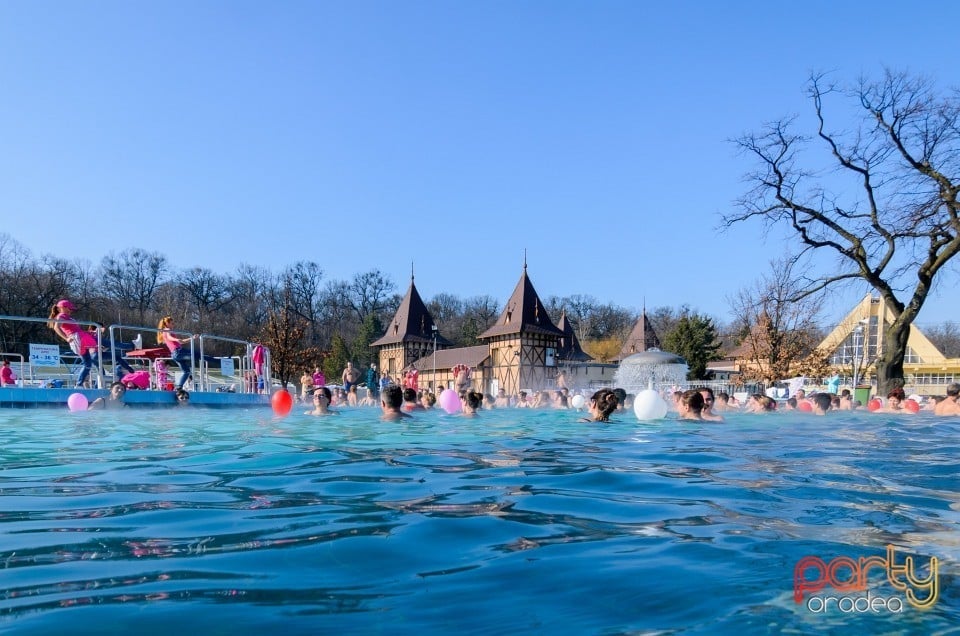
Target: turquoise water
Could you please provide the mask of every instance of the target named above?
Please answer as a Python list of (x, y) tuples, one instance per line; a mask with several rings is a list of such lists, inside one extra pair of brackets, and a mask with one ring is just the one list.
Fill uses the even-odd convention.
[[(382, 423), (374, 410), (348, 410), (338, 417), (277, 419), (266, 409), (244, 411), (184, 409), (75, 413), (47, 410), (0, 410), (0, 633), (47, 634), (257, 634), (536, 633), (563, 634), (669, 633), (955, 633), (960, 619), (960, 419), (835, 413), (823, 419), (801, 414), (739, 415), (722, 424), (663, 422), (642, 425), (626, 413), (608, 425), (579, 423), (574, 412), (503, 410), (468, 419), (431, 412), (401, 423)], [(793, 600), (794, 566), (803, 557), (885, 557), (888, 544), (923, 567), (938, 557), (939, 598), (926, 611), (904, 603), (901, 612), (816, 612)], [(870, 595), (905, 598), (876, 569), (869, 579)]]

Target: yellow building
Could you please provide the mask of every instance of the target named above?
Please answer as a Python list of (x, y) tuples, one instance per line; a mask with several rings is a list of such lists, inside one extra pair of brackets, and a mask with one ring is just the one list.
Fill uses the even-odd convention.
[[(827, 336), (819, 346), (821, 351), (829, 352), (829, 362), (845, 385), (870, 384), (875, 374), (875, 362), (882, 349), (882, 327), (893, 322), (893, 317), (883, 300), (868, 294)], [(944, 395), (947, 383), (960, 381), (960, 358), (946, 358), (916, 326), (911, 325), (904, 365), (905, 390), (908, 394), (931, 395)]]

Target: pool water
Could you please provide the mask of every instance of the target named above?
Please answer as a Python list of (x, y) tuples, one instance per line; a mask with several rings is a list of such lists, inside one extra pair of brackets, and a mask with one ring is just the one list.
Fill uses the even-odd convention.
[[(487, 410), (473, 420), (432, 411), (398, 423), (379, 422), (375, 409), (345, 410), (339, 417), (275, 416), (268, 410), (183, 409), (70, 413), (58, 410), (0, 410), (0, 633), (49, 634), (260, 634), (535, 633), (566, 634), (631, 633), (738, 634), (828, 631), (847, 633), (946, 633), (960, 623), (960, 418), (835, 413), (819, 418), (804, 414), (734, 415), (725, 423), (639, 422), (629, 413), (604, 426), (579, 422), (574, 411)], [(869, 596), (902, 599), (901, 611), (846, 611), (835, 605), (813, 612), (809, 596), (864, 597), (866, 592), (837, 592), (829, 587), (794, 602), (794, 568), (802, 557), (885, 557), (891, 544), (899, 560), (912, 555), (919, 577), (936, 556), (939, 597), (927, 610), (914, 607), (876, 568), (869, 575)]]

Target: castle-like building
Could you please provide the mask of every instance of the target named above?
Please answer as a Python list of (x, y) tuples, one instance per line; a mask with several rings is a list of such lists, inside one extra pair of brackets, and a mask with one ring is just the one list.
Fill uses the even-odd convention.
[(379, 368), (396, 381), (407, 371), (416, 371), (419, 387), (436, 391), (437, 387), (454, 388), (456, 369), (464, 367), (470, 370), (470, 387), (493, 396), (502, 388), (509, 396), (524, 390), (531, 391), (556, 388), (558, 375), (562, 372), (569, 377), (566, 385), (587, 388), (592, 385), (612, 382), (616, 365), (595, 363), (582, 349), (564, 313), (558, 325), (553, 323), (527, 274), (527, 267), (524, 263), (522, 275), (495, 324), (478, 336), (482, 345), (454, 348), (451, 342), (442, 336), (416, 288), (413, 276), (406, 294), (383, 336), (370, 345), (378, 350)]

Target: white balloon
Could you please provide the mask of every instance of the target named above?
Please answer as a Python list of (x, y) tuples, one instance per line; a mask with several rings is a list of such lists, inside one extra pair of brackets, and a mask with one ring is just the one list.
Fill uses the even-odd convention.
[(650, 420), (661, 419), (667, 414), (668, 408), (666, 403), (656, 390), (650, 389), (645, 389), (638, 393), (634, 401), (634, 411), (637, 418), (642, 421)]
[(578, 394), (573, 396), (571, 400), (571, 405), (576, 409), (582, 409), (585, 403), (585, 400), (583, 396)]

